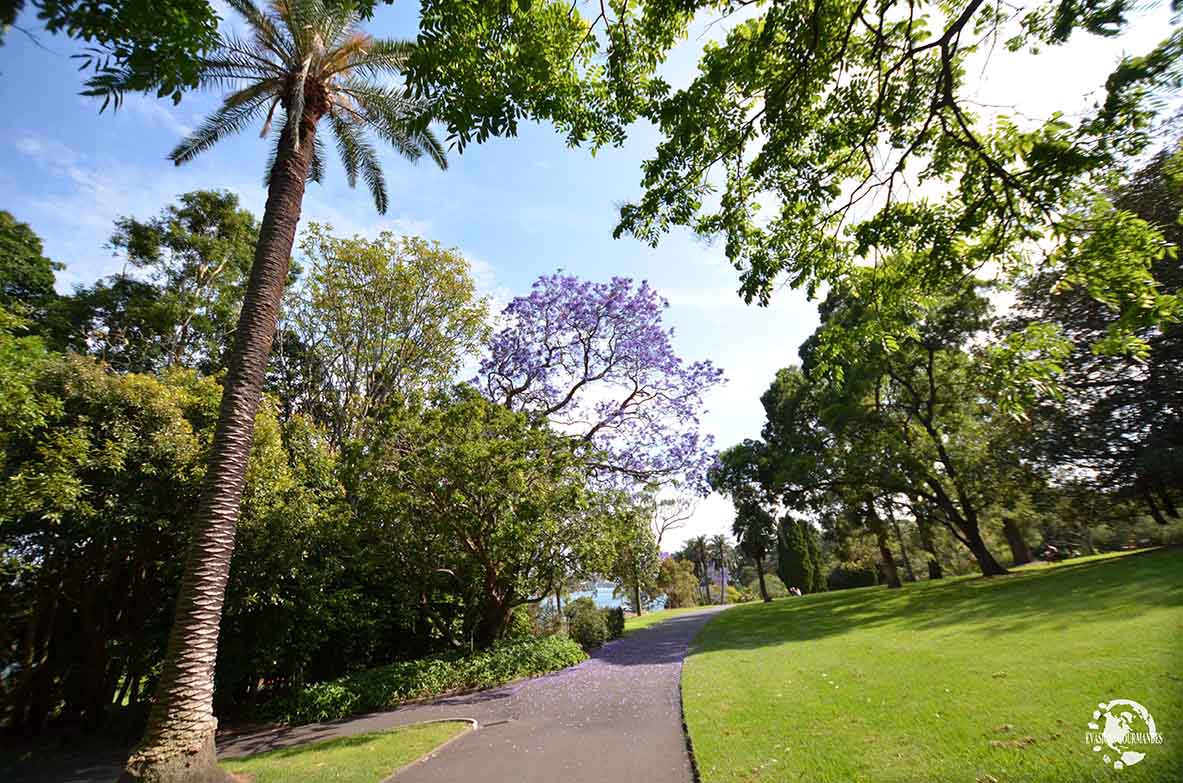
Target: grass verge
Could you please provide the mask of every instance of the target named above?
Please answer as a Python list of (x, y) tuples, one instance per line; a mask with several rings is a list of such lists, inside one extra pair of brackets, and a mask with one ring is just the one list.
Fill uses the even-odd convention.
[[(962, 578), (919, 583), (897, 590), (867, 588), (740, 606), (721, 614), (705, 627), (683, 669), (684, 710), (703, 782), (920, 783), (1076, 783), (1119, 780), (1123, 783), (1179, 783), (1183, 775), (1183, 549), (1060, 563), (992, 579)], [(1097, 703), (1119, 698), (1138, 701), (1152, 712), (1165, 744), (1148, 748), (1145, 760), (1116, 772), (1084, 737)]]
[(459, 721), (451, 721), (408, 726), (387, 731), (341, 738), (258, 754), (248, 757), (223, 761), (221, 766), (234, 773), (251, 775), (257, 783), (377, 783), (467, 730), (471, 724)]

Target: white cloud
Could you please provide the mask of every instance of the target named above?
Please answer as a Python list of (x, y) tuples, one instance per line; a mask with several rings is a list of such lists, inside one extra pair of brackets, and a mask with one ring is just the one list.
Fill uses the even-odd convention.
[(189, 135), (194, 128), (181, 120), (178, 114), (180, 110), (159, 99), (151, 98), (138, 93), (129, 95), (124, 100), (122, 109), (140, 118), (148, 123), (166, 130), (173, 134), (179, 139)]

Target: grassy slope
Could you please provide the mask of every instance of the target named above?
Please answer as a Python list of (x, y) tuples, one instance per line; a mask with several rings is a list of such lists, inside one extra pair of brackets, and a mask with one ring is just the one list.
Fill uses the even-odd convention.
[(259, 754), (245, 758), (225, 761), (221, 765), (232, 772), (253, 774), (257, 783), (378, 783), (402, 767), (416, 760), (465, 730), (469, 724), (462, 722), (441, 722), (415, 725), (389, 731), (353, 736)]
[[(1183, 782), (1183, 551), (1172, 550), (1030, 568), (996, 579), (966, 578), (920, 583), (897, 591), (869, 588), (736, 607), (718, 616), (703, 630), (682, 674), (686, 717), (703, 781), (854, 782), (1079, 783), (1086, 781), (1161, 783)], [(1118, 772), (1106, 767), (1083, 737), (1096, 702), (1117, 698), (1134, 699), (1150, 709), (1165, 740), (1139, 764)]]

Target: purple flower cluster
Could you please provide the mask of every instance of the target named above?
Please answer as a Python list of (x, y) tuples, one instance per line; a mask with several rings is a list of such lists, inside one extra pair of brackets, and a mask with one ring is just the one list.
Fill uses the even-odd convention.
[(557, 430), (579, 438), (600, 454), (591, 463), (599, 472), (644, 482), (682, 481), (696, 490), (707, 492), (705, 474), (714, 459), (713, 438), (699, 433), (704, 392), (723, 381), (723, 372), (709, 361), (687, 363), (675, 354), (671, 341), (673, 330), (663, 327), (662, 316), (669, 303), (643, 281), (636, 287), (631, 279), (617, 277), (606, 283), (593, 283), (568, 275), (557, 274), (538, 278), (528, 296), (515, 298), (503, 311), (504, 328), (495, 335), (475, 382), (492, 401), (547, 419)]

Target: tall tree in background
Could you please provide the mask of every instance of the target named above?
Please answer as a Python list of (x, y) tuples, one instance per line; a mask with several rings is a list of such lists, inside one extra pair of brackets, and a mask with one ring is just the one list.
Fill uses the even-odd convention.
[(177, 204), (166, 207), (158, 217), (142, 220), (125, 216), (117, 220), (111, 248), (124, 254), (131, 266), (147, 273), (149, 281), (162, 292), (156, 306), (172, 325), (160, 350), (165, 366), (197, 366), (209, 373), (224, 367), (223, 349), (231, 343), (260, 230), (254, 216), (240, 207), (237, 195), (224, 191), (196, 191), (180, 195)]
[(283, 342), (272, 358), (272, 383), (288, 404), (322, 422), (338, 446), (362, 435), (376, 414), (395, 398), (448, 385), (464, 360), (476, 354), (488, 335), (486, 300), (477, 296), (467, 260), (457, 251), (416, 237), (398, 237), (384, 231), (375, 239), (331, 237), (328, 226), (310, 225), (300, 243), (307, 266), (302, 283), (288, 296), (281, 325)]
[(0, 306), (12, 311), (20, 311), (18, 315), (31, 321), (43, 319), (47, 309), (56, 297), (54, 286), (54, 272), (62, 266), (43, 256), (43, 246), (41, 240), (29, 226), (16, 220), (12, 214), (6, 211), (0, 211)]
[(688, 541), (688, 549), (692, 557), (704, 596), (706, 605), (712, 603), (708, 564), (709, 560), (709, 545), (705, 536), (699, 536)]
[(652, 530), (646, 505), (628, 501), (615, 511), (615, 558), (609, 575), (628, 594), (637, 615), (642, 615), (647, 598), (655, 590), (659, 564), (659, 550)]
[(813, 564), (806, 540), (805, 522), (797, 520), (786, 514), (781, 520), (777, 543), (778, 563), (778, 574), (785, 585), (790, 588), (796, 587), (804, 593), (808, 593), (813, 583)]
[(307, 180), (318, 181), (324, 174), (324, 154), (316, 133), (323, 118), (333, 131), (350, 185), (362, 176), (382, 213), (389, 201), (376, 150), (366, 136), (369, 130), (412, 160), (426, 154), (443, 167), (443, 149), (421, 124), (423, 107), (405, 100), (371, 77), (397, 75), (412, 46), (403, 42), (376, 40), (357, 30), (357, 14), (349, 7), (327, 6), (318, 0), (293, 0), (265, 13), (248, 0), (231, 2), (249, 26), (249, 40), (228, 36), (200, 64), (200, 82), (210, 86), (237, 85), (224, 104), (172, 152), (171, 157), (179, 166), (260, 118), (265, 136), (275, 124), (273, 158), (267, 169), (268, 197), (225, 380), (218, 421), (195, 521), (169, 645), (144, 739), (126, 764), (126, 780), (170, 782), (217, 779), (212, 702), (218, 632), (255, 419)]
[(765, 561), (770, 550), (776, 546), (776, 522), (774, 517), (755, 501), (740, 503), (737, 508), (732, 530), (742, 551), (755, 562), (757, 571), (760, 592), (763, 602), (772, 601), (765, 582)]
[[(1143, 328), (1137, 334), (1146, 347), (1140, 355), (1115, 355), (1091, 350), (1090, 346), (1105, 339), (1122, 317), (1115, 302), (1098, 301), (1079, 289), (1064, 289), (1051, 274), (1033, 274), (1020, 288), (1015, 314), (1001, 326), (1009, 331), (1028, 328), (1033, 324), (1056, 324), (1073, 348), (1062, 363), (1060, 383), (1064, 400), (1048, 400), (1033, 411), (1030, 430), (1035, 436), (1025, 455), (1045, 474), (1087, 483), (1099, 492), (1112, 492), (1135, 498), (1160, 525), (1178, 516), (1183, 484), (1183, 322)], [(1114, 205), (1158, 228), (1171, 248), (1152, 267), (1163, 293), (1178, 295), (1183, 289), (1183, 265), (1180, 261), (1183, 227), (1179, 221), (1183, 206), (1183, 142), (1177, 139), (1141, 167), (1113, 193)]]
[(727, 603), (727, 594), (726, 589), (728, 582), (728, 575), (732, 569), (734, 559), (732, 550), (725, 535), (717, 534), (710, 539), (709, 546), (710, 560), (718, 573), (719, 581), (720, 603)]

